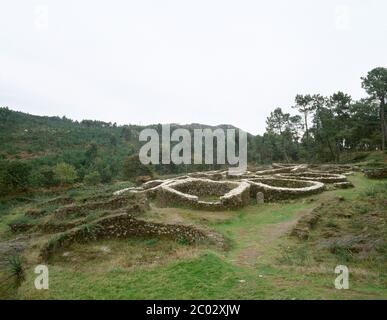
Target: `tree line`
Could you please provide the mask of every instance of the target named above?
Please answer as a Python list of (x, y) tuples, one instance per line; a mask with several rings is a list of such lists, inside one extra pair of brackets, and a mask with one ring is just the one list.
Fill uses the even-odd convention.
[[(62, 117), (40, 117), (10, 110), (6, 108), (0, 108), (0, 195), (32, 189), (79, 183), (96, 184), (127, 179), (134, 180), (139, 176), (152, 176), (156, 174), (175, 174), (212, 169), (220, 169), (220, 165), (164, 165), (144, 166), (139, 162), (138, 153), (141, 146), (138, 137), (144, 126), (130, 125), (119, 126), (115, 124), (91, 120), (75, 121)], [(248, 135), (248, 159), (250, 164), (264, 164), (276, 161), (293, 162), (340, 162), (344, 154), (363, 151), (386, 150), (387, 129), (385, 120), (387, 92), (387, 68), (378, 67), (370, 71), (360, 80), (367, 96), (355, 102), (350, 95), (339, 91), (329, 96), (318, 94), (297, 94), (292, 107), (297, 113), (291, 114), (278, 107), (271, 112), (266, 121), (266, 132), (262, 135)], [(196, 128), (216, 128), (197, 124), (183, 126), (192, 132)], [(160, 132), (161, 124), (149, 126)], [(214, 145), (214, 157), (216, 157), (216, 139)]]
[(299, 112), (295, 116), (278, 108), (271, 112), (266, 121), (266, 131), (263, 136), (252, 137), (250, 144), (254, 146), (251, 149), (250, 160), (258, 162), (283, 161), (327, 161), (340, 162), (342, 154), (357, 151), (364, 151), (385, 150), (387, 135), (385, 115), (386, 111), (387, 87), (387, 68), (378, 67), (368, 72), (366, 76), (361, 78), (361, 85), (369, 95), (355, 102), (349, 94), (339, 91), (327, 97), (319, 94), (297, 94), (294, 100), (293, 108)]

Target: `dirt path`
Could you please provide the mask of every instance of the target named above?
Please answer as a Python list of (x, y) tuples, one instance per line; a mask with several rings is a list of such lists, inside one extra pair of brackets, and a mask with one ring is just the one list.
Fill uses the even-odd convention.
[(261, 235), (259, 240), (253, 242), (247, 247), (240, 250), (236, 257), (236, 263), (243, 266), (254, 267), (256, 263), (261, 257), (275, 242), (279, 238), (284, 235), (288, 233), (297, 222), (300, 217), (312, 211), (315, 207), (301, 211), (297, 213), (294, 219), (287, 221), (275, 224), (269, 224), (257, 230)]
[(254, 267), (259, 260), (266, 254), (268, 250), (274, 246), (279, 238), (289, 233), (301, 217), (310, 213), (323, 202), (333, 199), (335, 195), (331, 193), (324, 193), (319, 195), (313, 203), (311, 208), (301, 210), (295, 213), (291, 219), (283, 222), (263, 225), (255, 229), (254, 228), (241, 230), (245, 238), (247, 233), (259, 233), (259, 237), (253, 236), (250, 244), (246, 247), (240, 249), (236, 255), (234, 263), (246, 267)]

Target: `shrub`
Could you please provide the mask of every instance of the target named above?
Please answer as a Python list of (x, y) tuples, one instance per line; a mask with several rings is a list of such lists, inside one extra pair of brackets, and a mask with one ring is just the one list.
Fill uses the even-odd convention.
[(100, 173), (96, 171), (93, 171), (84, 176), (84, 182), (89, 185), (96, 185), (100, 183), (101, 183), (101, 177)]
[(124, 177), (128, 179), (132, 179), (139, 176), (149, 176), (153, 177), (153, 173), (152, 170), (149, 165), (145, 165), (140, 162), (138, 155), (133, 155), (135, 156), (129, 156), (125, 161), (123, 167), (123, 171)]
[(24, 191), (27, 189), (29, 182), (28, 180), (31, 168), (29, 165), (21, 161), (0, 161), (0, 194), (6, 194), (11, 192)]
[(32, 171), (28, 179), (29, 183), (29, 185), (33, 188), (37, 188), (45, 186), (45, 178), (43, 174), (40, 172), (35, 170), (33, 171)]
[(71, 165), (63, 162), (56, 165), (54, 169), (54, 176), (57, 181), (62, 184), (71, 183), (73, 183), (78, 177), (75, 168)]
[(39, 168), (39, 172), (44, 178), (43, 182), (45, 187), (46, 186), (49, 187), (49, 186), (53, 186), (55, 184), (55, 180), (53, 168), (45, 165)]
[(14, 255), (16, 256), (11, 256), (8, 260), (9, 268), (12, 275), (15, 276), (17, 281), (20, 281), (24, 279), (23, 259), (18, 255)]
[(111, 182), (112, 178), (112, 173), (109, 167), (107, 166), (105, 166), (101, 168), (97, 170), (95, 170), (99, 173), (101, 182), (103, 183), (107, 183)]
[(34, 168), (31, 172), (28, 178), (28, 182), (29, 186), (33, 188), (46, 187), (50, 187), (54, 185), (55, 185), (55, 181), (53, 168), (45, 165), (38, 168)]

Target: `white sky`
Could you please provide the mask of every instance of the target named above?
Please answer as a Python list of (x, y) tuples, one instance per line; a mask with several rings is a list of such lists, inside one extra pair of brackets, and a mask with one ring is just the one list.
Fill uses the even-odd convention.
[(319, 93), (328, 95), (338, 90), (351, 94), (355, 99), (365, 96), (359, 78), (376, 66), (387, 66), (387, 0), (321, 0), (263, 1), (232, 0), (118, 1), (0, 0), (0, 106), (40, 115), (64, 115), (73, 119), (95, 119), (122, 124), (178, 123), (231, 124), (255, 134), (264, 132), (266, 116), (277, 106), (290, 112), (296, 93)]

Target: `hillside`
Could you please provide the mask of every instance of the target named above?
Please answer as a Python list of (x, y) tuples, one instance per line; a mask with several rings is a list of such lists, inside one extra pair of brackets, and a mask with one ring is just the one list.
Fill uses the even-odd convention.
[[(195, 171), (219, 169), (221, 165), (161, 165), (143, 166), (139, 161), (137, 154), (142, 144), (139, 141), (139, 133), (145, 128), (154, 128), (161, 135), (161, 123), (147, 126), (129, 125), (118, 126), (114, 123), (92, 120), (74, 121), (65, 117), (57, 117), (37, 116), (0, 107), (0, 194), (23, 191), (30, 189), (82, 182), (90, 184), (108, 183), (114, 180), (135, 180), (139, 177), (169, 174), (176, 174)], [(275, 162), (319, 162), (363, 162), (371, 155), (380, 154), (379, 147), (380, 136), (376, 134), (379, 130), (374, 120), (376, 110), (373, 105), (363, 101), (350, 104), (350, 111), (346, 117), (346, 128), (341, 132), (340, 125), (343, 120), (339, 113), (330, 120), (329, 127), (318, 126), (310, 128), (308, 137), (300, 124), (300, 117), (285, 114), (278, 108), (271, 113), (267, 120), (267, 132), (262, 136), (248, 134), (248, 161), (250, 165), (267, 164)], [(211, 126), (203, 124), (194, 123), (186, 125), (171, 124), (171, 131), (178, 127), (188, 129), (193, 137), (193, 129), (237, 128), (230, 125)], [(384, 157), (382, 153), (375, 158)], [(216, 143), (213, 151), (216, 155)]]
[[(86, 175), (99, 176), (95, 181), (107, 183), (114, 179), (126, 179), (138, 175), (150, 173), (148, 168), (132, 173), (126, 174), (124, 168), (125, 160), (132, 155), (132, 161), (136, 162), (137, 155), (141, 145), (138, 138), (140, 131), (146, 126), (128, 125), (118, 126), (114, 123), (92, 120), (74, 121), (70, 119), (57, 117), (38, 116), (11, 110), (7, 108), (0, 108), (0, 155), (1, 163), (0, 174), (6, 166), (11, 164), (18, 167), (25, 166), (18, 171), (29, 171), (28, 177), (23, 174), (20, 178), (27, 181), (20, 188), (13, 183), (7, 188), (18, 189), (25, 189), (25, 187), (48, 187), (58, 183), (52, 176), (56, 173), (50, 171), (57, 165), (64, 163), (72, 166), (75, 170), (76, 178), (71, 180), (81, 182)], [(211, 166), (166, 166), (158, 165), (151, 169), (154, 173), (163, 174), (168, 174), (214, 168)], [(185, 125), (171, 124), (171, 130), (177, 127), (187, 129), (191, 132), (195, 129), (237, 128), (230, 125), (211, 126), (200, 124), (193, 124)], [(161, 124), (154, 124), (146, 127), (161, 130)], [(19, 175), (12, 171), (11, 176)], [(46, 178), (39, 177), (45, 175)]]
[[(139, 148), (138, 135), (145, 128), (153, 128), (158, 129), (160, 125), (156, 124), (147, 126), (129, 125), (118, 126), (114, 123), (92, 120), (74, 121), (65, 117), (52, 117), (31, 115), (26, 113), (11, 110), (7, 108), (0, 108), (0, 157), (4, 159), (35, 159), (39, 158), (43, 161), (57, 160), (58, 155), (64, 155), (68, 152), (82, 152), (92, 143), (97, 144), (102, 156), (106, 153), (114, 152), (123, 155), (131, 155), (137, 152)], [(172, 129), (178, 126), (189, 130), (209, 128), (212, 129), (220, 128), (224, 129), (231, 128), (238, 129), (230, 125), (211, 126), (207, 125), (194, 123), (186, 125), (171, 124)]]

